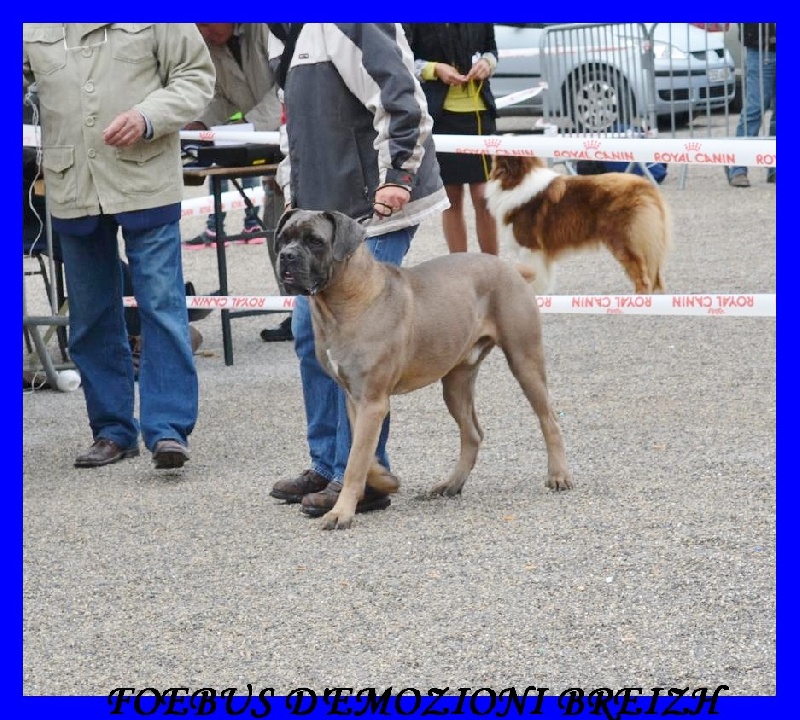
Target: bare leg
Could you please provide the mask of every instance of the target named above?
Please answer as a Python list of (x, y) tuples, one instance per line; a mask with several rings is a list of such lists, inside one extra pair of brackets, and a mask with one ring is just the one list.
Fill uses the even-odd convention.
[(482, 252), (494, 255), (498, 255), (498, 245), (496, 223), (494, 218), (489, 211), (485, 197), (485, 183), (469, 184), (472, 203), (475, 211), (476, 228), (479, 246)]
[(449, 252), (454, 253), (467, 251), (467, 234), (464, 216), (463, 201), (464, 194), (462, 185), (446, 185), (445, 189), (450, 203), (450, 208), (444, 211), (442, 215), (443, 229)]

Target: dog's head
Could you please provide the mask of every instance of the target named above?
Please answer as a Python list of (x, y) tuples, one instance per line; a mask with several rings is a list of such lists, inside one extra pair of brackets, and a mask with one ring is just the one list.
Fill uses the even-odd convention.
[(535, 169), (547, 167), (545, 161), (534, 155), (519, 156), (499, 155), (494, 154), (489, 179), (497, 181), (503, 190), (508, 190), (519, 185), (526, 175)]
[(311, 211), (295, 209), (285, 212), (278, 222), (275, 233), (274, 247), (278, 265), (278, 274), (287, 292), (294, 295), (313, 295), (325, 288), (332, 280), (337, 270), (355, 251), (367, 236), (364, 229), (354, 220), (340, 212), (322, 211)]

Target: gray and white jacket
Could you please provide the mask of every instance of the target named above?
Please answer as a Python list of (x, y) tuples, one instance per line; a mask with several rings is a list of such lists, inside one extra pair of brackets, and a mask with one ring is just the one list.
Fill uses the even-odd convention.
[[(414, 75), (414, 59), (400, 23), (306, 23), (299, 34), (287, 73), (283, 92), (286, 114), (286, 156), (276, 177), (284, 192), (284, 199), (294, 207), (313, 210), (338, 210), (354, 218), (372, 216), (374, 193), (385, 182), (409, 187), (412, 197), (403, 210), (387, 218), (375, 219), (365, 228), (370, 237), (417, 224), (450, 206), (440, 176), (431, 134), (432, 122), (422, 88)], [(269, 43), (270, 62), (276, 72), (284, 45), (271, 33)]]

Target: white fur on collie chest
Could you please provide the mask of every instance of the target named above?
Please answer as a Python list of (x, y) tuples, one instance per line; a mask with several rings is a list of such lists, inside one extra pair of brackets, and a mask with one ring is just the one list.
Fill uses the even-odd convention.
[(529, 266), (535, 271), (536, 277), (532, 284), (536, 294), (545, 294), (553, 288), (554, 270), (552, 262), (540, 251), (533, 251), (518, 244), (513, 236), (513, 227), (504, 223), (503, 219), (507, 213), (524, 205), (548, 187), (558, 174), (552, 170), (545, 168), (540, 168), (527, 175), (519, 185), (507, 190), (503, 190), (499, 180), (489, 180), (486, 185), (486, 195), (488, 207), (496, 220), (499, 239), (503, 247), (514, 253), (519, 261)]

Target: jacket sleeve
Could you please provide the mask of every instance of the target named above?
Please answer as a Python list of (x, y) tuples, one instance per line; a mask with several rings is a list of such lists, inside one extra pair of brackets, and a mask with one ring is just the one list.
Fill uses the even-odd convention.
[(244, 114), (247, 121), (252, 123), (257, 130), (273, 131), (279, 129), (281, 112), (280, 106), (280, 102), (277, 97), (277, 89), (274, 83), (259, 102), (250, 110)]
[(193, 23), (158, 23), (153, 26), (155, 35), (156, 50), (163, 87), (154, 91), (135, 107), (147, 117), (152, 125), (154, 138), (178, 132), (185, 124), (202, 116), (207, 105), (214, 95), (215, 71), (206, 43)]
[(218, 86), (213, 98), (206, 108), (200, 119), (209, 128), (213, 126), (224, 124), (228, 119), (238, 111), (234, 106), (220, 91)]
[[(289, 155), (288, 137), (286, 129), (286, 119), (283, 113), (283, 90), (279, 89), (277, 93), (278, 100), (281, 111), (279, 131), (279, 146), (284, 157), (277, 168), (275, 180), (283, 192), (285, 205), (290, 207), (292, 202), (291, 193), (291, 167)], [(283, 42), (270, 31), (268, 38), (267, 47), (267, 61), (273, 76), (277, 76), (277, 70), (284, 47)]]
[(375, 144), (378, 154), (379, 184), (390, 183), (402, 185), (410, 190), (424, 153), (423, 145), (431, 134), (432, 122), (422, 88), (414, 75), (414, 58), (400, 23), (325, 23), (323, 32), (328, 56), (348, 88), (373, 114), (373, 125), (377, 134)]

